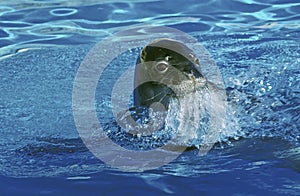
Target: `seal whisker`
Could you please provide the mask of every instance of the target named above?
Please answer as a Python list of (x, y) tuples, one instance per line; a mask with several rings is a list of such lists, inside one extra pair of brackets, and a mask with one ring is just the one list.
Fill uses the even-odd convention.
[(156, 97), (160, 97), (158, 96), (163, 94), (163, 92), (161, 92), (145, 100), (146, 101), (154, 100)]

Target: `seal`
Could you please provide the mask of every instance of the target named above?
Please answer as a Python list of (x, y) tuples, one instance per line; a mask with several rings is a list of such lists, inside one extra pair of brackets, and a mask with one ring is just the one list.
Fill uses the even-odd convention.
[[(177, 136), (168, 147), (168, 150), (175, 151), (184, 148), (188, 150), (198, 148), (200, 156), (206, 154), (220, 138), (220, 134), (225, 124), (226, 95), (224, 90), (207, 79), (201, 72), (199, 60), (193, 51), (183, 43), (172, 39), (164, 38), (153, 41), (145, 46), (141, 51), (137, 59), (134, 76), (133, 109), (134, 113), (127, 116), (132, 117), (133, 121), (126, 121), (126, 125), (130, 125), (128, 133), (134, 135), (147, 136), (151, 135), (157, 131), (162, 130), (166, 127), (173, 131), (174, 127)], [(174, 121), (171, 114), (175, 114), (176, 118)], [(159, 114), (167, 114), (163, 117)], [(167, 119), (170, 115), (172, 119)]]
[(134, 83), (135, 87), (134, 92), (134, 107), (140, 107), (140, 106), (149, 108), (154, 103), (159, 103), (163, 105), (165, 110), (169, 109), (170, 100), (178, 98), (195, 91), (200, 88), (203, 88), (206, 84), (206, 79), (201, 73), (200, 68), (200, 64), (198, 59), (191, 49), (181, 42), (171, 39), (164, 38), (155, 40), (142, 49), (137, 59), (137, 64), (135, 68), (135, 74)]

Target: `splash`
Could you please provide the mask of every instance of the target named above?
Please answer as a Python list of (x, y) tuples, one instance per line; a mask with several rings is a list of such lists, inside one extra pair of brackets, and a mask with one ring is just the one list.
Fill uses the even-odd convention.
[[(229, 137), (236, 137), (239, 128), (238, 123), (233, 114), (231, 109), (226, 100), (225, 92), (212, 83), (207, 82), (205, 86), (197, 89), (196, 91), (186, 93), (185, 95), (178, 98), (172, 98), (167, 112), (155, 111), (150, 107), (149, 112), (146, 108), (142, 108), (142, 111), (137, 111), (137, 108), (131, 110), (121, 114), (118, 117), (118, 124), (124, 125), (123, 128), (109, 132), (111, 138), (113, 137), (119, 144), (128, 148), (139, 150), (145, 150), (162, 146), (171, 141), (171, 145), (175, 147), (178, 146), (195, 147), (200, 150), (200, 155), (205, 155), (216, 142), (227, 142)], [(137, 123), (133, 125), (127, 121), (133, 116)], [(181, 88), (184, 90), (186, 86), (182, 84)]]
[(203, 150), (204, 147), (212, 146), (217, 142), (221, 142), (232, 136), (237, 134), (238, 124), (234, 116), (230, 114), (231, 109), (226, 102), (226, 97), (223, 90), (218, 88), (213, 83), (209, 83), (203, 88), (199, 89), (193, 93), (189, 93), (179, 99), (172, 99), (166, 120), (165, 129), (168, 130), (172, 129), (176, 131), (177, 137), (176, 141), (177, 145), (194, 146)]

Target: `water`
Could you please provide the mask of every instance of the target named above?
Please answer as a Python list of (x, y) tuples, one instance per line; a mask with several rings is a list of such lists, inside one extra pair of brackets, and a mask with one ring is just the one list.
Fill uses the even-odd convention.
[[(96, 1), (83, 2), (79, 1), (68, 1), (16, 1), (0, 3), (0, 73), (1, 77), (0, 116), (0, 166), (1, 192), (5, 194), (55, 194), (72, 193), (76, 194), (95, 193), (141, 194), (149, 193), (164, 194), (168, 193), (231, 194), (251, 195), (256, 194), (278, 194), (299, 195), (300, 149), (299, 145), (300, 129), (300, 90), (300, 34), (299, 27), (300, 4), (295, 1), (255, 1), (251, 0), (229, 1), (169, 1), (104, 1), (100, 3)], [(73, 83), (78, 69), (88, 51), (99, 41), (112, 34), (138, 24), (147, 25), (152, 24), (163, 25), (181, 30), (196, 38), (209, 52), (216, 63), (223, 78), (231, 114), (227, 119), (231, 122), (233, 135), (227, 134), (204, 156), (199, 156), (196, 149), (185, 152), (174, 161), (156, 169), (142, 172), (124, 172), (105, 164), (94, 156), (84, 145), (77, 132), (72, 113), (72, 97)], [(112, 84), (136, 58), (139, 49), (133, 49), (114, 61), (116, 66), (112, 65), (107, 72), (107, 83), (101, 83), (101, 88), (107, 90), (98, 93), (109, 96)], [(97, 113), (109, 108), (108, 102), (97, 100)], [(113, 122), (108, 121), (108, 125), (113, 127)]]

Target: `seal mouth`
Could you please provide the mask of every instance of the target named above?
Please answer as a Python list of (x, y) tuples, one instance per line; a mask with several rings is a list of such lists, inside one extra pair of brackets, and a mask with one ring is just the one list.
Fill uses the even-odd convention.
[(195, 92), (205, 88), (207, 83), (207, 82), (206, 78), (202, 77), (197, 78), (193, 75), (190, 75), (189, 78), (190, 79), (184, 80), (179, 84), (177, 85), (169, 85), (169, 87), (173, 90), (177, 97), (183, 97), (187, 95)]

